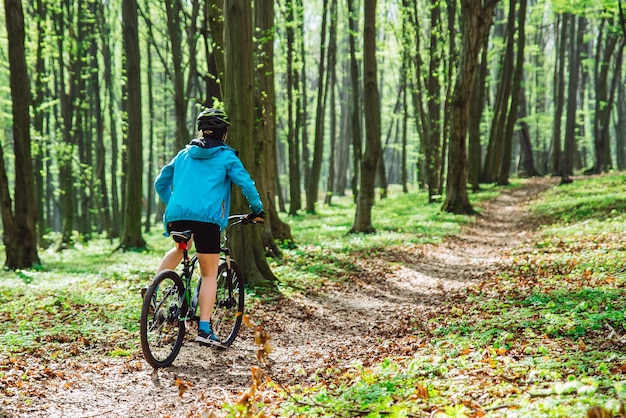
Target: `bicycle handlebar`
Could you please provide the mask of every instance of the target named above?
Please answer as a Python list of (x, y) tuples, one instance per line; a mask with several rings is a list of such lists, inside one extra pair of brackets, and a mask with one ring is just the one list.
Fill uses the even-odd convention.
[(264, 218), (260, 217), (250, 218), (251, 214), (235, 214), (237, 215), (232, 215), (228, 217), (229, 224), (231, 221), (235, 221), (230, 224), (230, 226), (233, 226), (241, 223), (245, 224), (249, 224), (264, 223)]

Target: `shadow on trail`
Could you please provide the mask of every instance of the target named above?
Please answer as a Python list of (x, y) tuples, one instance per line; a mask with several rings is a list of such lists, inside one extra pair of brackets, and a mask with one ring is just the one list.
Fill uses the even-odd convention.
[(384, 253), (377, 253), (352, 261), (356, 267), (352, 280), (325, 292), (293, 297), (270, 307), (261, 307), (254, 313), (263, 319), (265, 329), (273, 336), (277, 348), (274, 369), (296, 380), (306, 378), (317, 368), (335, 366), (374, 356), (378, 346), (410, 341), (416, 329), (424, 329), (429, 320), (439, 315), (457, 300), (464, 301), (466, 289), (486, 275), (493, 274), (515, 248), (529, 238), (526, 205), (541, 192), (558, 184), (550, 179), (535, 179), (520, 187), (503, 190), (500, 196), (482, 206), (479, 215), (456, 236), (447, 238), (443, 243), (390, 248)]

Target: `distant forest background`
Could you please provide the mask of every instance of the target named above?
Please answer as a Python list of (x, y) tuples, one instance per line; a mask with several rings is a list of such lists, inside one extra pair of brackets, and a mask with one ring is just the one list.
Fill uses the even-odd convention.
[[(269, 215), (265, 233), (252, 238), (265, 241), (292, 239), (280, 216), (314, 213), (318, 204), (332, 204), (334, 196), (352, 194), (357, 202), (354, 233), (375, 230), (367, 211), (376, 199), (383, 198), (390, 184), (428, 189), (429, 203), (443, 204), (444, 211), (472, 213), (464, 197), (466, 188), (477, 192), (482, 184), (507, 184), (511, 176), (560, 175), (566, 182), (574, 173), (598, 173), (626, 167), (626, 73), (623, 69), (626, 23), (620, 0), (310, 0), (207, 0), (32, 0), (5, 0), (0, 53), (0, 78), (3, 88), (0, 102), (1, 154), (0, 180), (5, 244), (33, 229), (37, 245), (55, 245), (61, 249), (80, 239), (104, 234), (126, 248), (143, 247), (142, 232), (158, 226), (163, 209), (151, 186), (158, 172), (195, 134), (195, 119), (202, 107), (225, 107), (233, 123), (229, 139), (260, 188)], [(36, 245), (16, 263), (7, 255), (8, 267), (37, 263)], [(237, 197), (235, 208), (246, 209)]]

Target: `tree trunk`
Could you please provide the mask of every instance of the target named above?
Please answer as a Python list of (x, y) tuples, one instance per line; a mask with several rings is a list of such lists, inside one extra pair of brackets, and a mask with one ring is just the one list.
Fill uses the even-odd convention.
[(496, 101), (494, 108), (494, 114), (491, 124), (489, 139), (481, 181), (485, 183), (491, 183), (498, 180), (502, 163), (505, 140), (505, 131), (506, 123), (509, 113), (509, 107), (512, 88), (512, 79), (514, 67), (515, 23), (515, 10), (516, 0), (510, 0), (509, 5), (509, 12), (507, 20), (506, 33), (506, 49), (499, 75), (499, 80)]
[(361, 91), (359, 79), (359, 65), (357, 57), (356, 40), (356, 36), (358, 32), (358, 16), (359, 4), (358, 0), (347, 0), (348, 5), (349, 29), (350, 70), (351, 90), (352, 103), (351, 104), (351, 118), (350, 120), (352, 137), (353, 159), (352, 163), (353, 173), (351, 183), (351, 187), (355, 202), (357, 201), (361, 174), (362, 151), (361, 106)]
[(104, 71), (104, 81), (105, 89), (108, 93), (108, 102), (109, 128), (111, 148), (111, 156), (109, 169), (112, 174), (111, 179), (110, 204), (107, 199), (106, 183), (105, 179), (101, 184), (101, 191), (104, 198), (102, 203), (106, 205), (105, 213), (110, 212), (104, 221), (110, 239), (119, 237), (121, 232), (121, 219), (118, 186), (118, 115), (116, 111), (118, 102), (113, 85), (113, 55), (110, 44), (111, 40), (111, 35), (110, 24), (108, 21), (103, 24), (103, 30), (101, 36), (101, 44), (103, 49)]
[(153, 70), (151, 48), (150, 42), (146, 42), (147, 58), (147, 76), (149, 124), (148, 143), (148, 157), (147, 184), (151, 187), (147, 187), (147, 195), (145, 209), (144, 233), (149, 233), (152, 223), (153, 207), (155, 199), (155, 190), (152, 186), (154, 182), (154, 173), (155, 167), (154, 154), (154, 136), (154, 125), (156, 120), (154, 111)]
[[(226, 0), (224, 4), (225, 76), (224, 90), (225, 108), (230, 117), (229, 140), (238, 151), (243, 164), (250, 172), (253, 179), (264, 179), (257, 160), (256, 143), (250, 140), (254, 133), (254, 98), (252, 20), (251, 2), (244, 0)], [(250, 226), (233, 230), (233, 255), (238, 261), (244, 272), (247, 282), (253, 285), (257, 285), (278, 280), (268, 266), (264, 250), (260, 227)], [(232, 210), (244, 214), (249, 208), (242, 193), (232, 193)], [(267, 207), (266, 196), (262, 196), (266, 208)]]
[[(300, 152), (303, 169), (305, 188), (306, 190), (307, 177), (309, 170), (309, 144), (307, 124), (308, 118), (308, 94), (306, 62), (307, 51), (305, 45), (305, 15), (304, 4), (302, 0), (296, 0), (298, 17), (297, 18), (299, 37), (299, 54), (301, 61), (301, 70), (298, 79), (294, 81), (297, 88), (298, 98), (296, 102), (297, 116), (295, 133), (296, 137), (300, 137), (301, 152)], [(297, 203), (301, 203), (300, 195)], [(300, 206), (296, 207), (299, 211)]]
[(511, 172), (513, 153), (513, 144), (514, 132), (519, 112), (520, 94), (524, 71), (525, 29), (526, 5), (528, 0), (519, 0), (518, 23), (517, 50), (517, 54), (511, 89), (511, 101), (508, 114), (506, 128), (504, 136), (504, 141), (503, 156), (501, 162), (501, 167), (498, 180), (498, 185), (508, 185)]
[(8, 47), (13, 124), (12, 129), (15, 159), (14, 213), (11, 213), (11, 202), (3, 152), (0, 147), (0, 199), (2, 204), (3, 234), (6, 255), (5, 266), (12, 270), (31, 267), (40, 263), (37, 251), (37, 233), (36, 228), (37, 214), (35, 198), (35, 185), (30, 144), (30, 130), (29, 108), (31, 97), (25, 51), (25, 30), (24, 17), (21, 0), (5, 0), (4, 4), (8, 39)]
[(479, 183), (481, 174), (482, 162), (481, 127), (481, 122), (485, 104), (486, 84), (488, 69), (487, 63), (488, 57), (488, 53), (487, 46), (488, 38), (486, 36), (481, 59), (480, 65), (471, 96), (471, 104), (469, 112), (468, 129), (468, 181), (471, 185), (473, 191), (478, 191), (480, 187)]
[(451, 112), (450, 146), (446, 193), (446, 197), (442, 210), (449, 212), (461, 214), (473, 214), (474, 210), (467, 195), (467, 167), (466, 140), (468, 128), (469, 107), (475, 76), (477, 71), (479, 54), (484, 39), (488, 34), (497, 0), (461, 0), (462, 38), (459, 66)]
[(430, 11), (431, 15), (430, 20), (430, 61), (427, 82), (427, 108), (428, 108), (426, 149), (424, 151), (426, 158), (426, 166), (428, 182), (428, 187), (429, 203), (434, 203), (440, 192), (440, 171), (442, 162), (441, 157), (441, 127), (442, 123), (441, 118), (441, 96), (439, 80), (440, 64), (440, 54), (439, 49), (440, 43), (441, 25), (440, 18), (441, 12), (439, 0), (431, 0)]
[(49, 142), (44, 132), (44, 126), (45, 114), (48, 112), (43, 109), (44, 98), (47, 93), (48, 87), (44, 81), (47, 76), (46, 60), (44, 58), (44, 48), (46, 32), (47, 7), (45, 2), (41, 0), (37, 0), (34, 6), (36, 18), (37, 30), (37, 39), (36, 70), (33, 76), (34, 92), (32, 107), (33, 111), (33, 128), (35, 132), (35, 142), (37, 145), (33, 151), (33, 158), (35, 181), (35, 200), (38, 208), (39, 206), (37, 221), (38, 230), (37, 232), (39, 244), (43, 246), (44, 242), (43, 237), (46, 232), (47, 227), (46, 222), (49, 218), (46, 218), (44, 190), (44, 157)]
[(324, 124), (325, 102), (327, 89), (325, 64), (326, 60), (326, 31), (328, 11), (328, 0), (323, 0), (322, 25), (320, 39), (320, 52), (318, 68), (318, 84), (314, 138), (313, 155), (311, 160), (305, 160), (305, 164), (308, 168), (305, 173), (306, 197), (306, 211), (309, 213), (316, 213), (315, 206), (317, 200), (323, 155), (324, 141)]
[(381, 127), (380, 104), (377, 82), (376, 45), (376, 0), (365, 0), (364, 9), (364, 102), (366, 141), (366, 147), (361, 168), (362, 173), (356, 209), (355, 220), (350, 232), (363, 233), (370, 233), (375, 232), (371, 219), (371, 212), (375, 198), (375, 173), (381, 149)]
[(59, 198), (59, 202), (61, 222), (61, 237), (57, 247), (58, 252), (68, 247), (72, 241), (76, 209), (75, 204), (75, 180), (72, 166), (75, 150), (74, 123), (75, 113), (76, 80), (80, 75), (82, 61), (76, 58), (77, 54), (71, 38), (65, 38), (70, 30), (66, 28), (65, 16), (67, 12), (62, 8), (55, 8), (52, 14), (52, 18), (57, 39), (57, 47), (59, 51), (63, 51), (67, 48), (72, 51), (67, 62), (65, 54), (59, 54), (57, 58), (58, 63), (55, 88), (57, 89), (56, 94), (59, 99), (61, 117), (60, 122), (63, 141), (63, 146), (56, 149), (57, 156), (59, 181), (58, 186), (63, 192)]
[(330, 94), (330, 156), (328, 168), (328, 173), (325, 198), (324, 203), (328, 205), (332, 205), (332, 199), (334, 188), (336, 174), (338, 170), (336, 161), (337, 155), (337, 121), (336, 102), (337, 78), (336, 68), (337, 54), (337, 0), (331, 0), (330, 17), (328, 60), (327, 92)]
[[(287, 49), (286, 78), (287, 108), (287, 134), (289, 182), (289, 194), (290, 198), (289, 215), (296, 215), (301, 206), (301, 173), (300, 168), (301, 162), (299, 149), (300, 145), (299, 139), (296, 128), (299, 110), (298, 103), (294, 98), (294, 94), (297, 90), (298, 70), (294, 64), (296, 53), (296, 46), (294, 25), (287, 25), (286, 31)], [(285, 18), (287, 22), (294, 22), (295, 17), (294, 8), (296, 7), (293, 0), (286, 1)]]
[[(224, 0), (210, 0), (205, 2), (205, 14), (208, 21), (211, 35), (212, 52), (210, 56), (215, 60), (217, 84), (221, 92), (219, 96), (215, 95), (218, 99), (222, 99), (224, 95), (225, 71), (224, 36)], [(211, 97), (211, 90), (208, 90), (206, 100), (208, 101)], [(207, 86), (211, 85), (210, 81)]]
[(520, 93), (520, 104), (518, 110), (519, 114), (518, 119), (520, 122), (520, 130), (519, 134), (520, 142), (520, 166), (521, 172), (517, 173), (519, 177), (532, 177), (539, 176), (540, 174), (535, 167), (530, 131), (527, 121), (526, 123), (527, 111), (527, 105), (525, 88), (522, 86)]
[(265, 197), (266, 213), (263, 241), (264, 246), (273, 257), (279, 258), (283, 255), (275, 241), (293, 243), (289, 225), (280, 219), (275, 204), (277, 192), (276, 167), (276, 99), (274, 83), (274, 0), (256, 0), (254, 8), (257, 45), (255, 50), (260, 52), (257, 57), (255, 78), (257, 82), (255, 103), (256, 115), (255, 133), (256, 141), (256, 155), (263, 156), (255, 161), (258, 167), (255, 171), (263, 174), (258, 185), (260, 194)]
[(621, 67), (615, 76), (622, 80), (618, 85), (617, 102), (617, 108), (616, 137), (616, 162), (618, 170), (623, 171), (626, 167), (626, 80), (623, 78), (626, 73)]
[(574, 175), (574, 162), (576, 147), (577, 108), (578, 90), (581, 59), (581, 49), (584, 45), (585, 18), (579, 16), (577, 26), (573, 18), (570, 30), (569, 47), (569, 70), (568, 83), (567, 106), (564, 148), (564, 153), (562, 175), (563, 181), (568, 181), (568, 176)]
[(123, 249), (146, 248), (146, 243), (142, 235), (141, 226), (143, 201), (142, 186), (143, 161), (142, 148), (142, 128), (140, 62), (140, 54), (138, 37), (137, 0), (124, 0), (123, 5), (123, 16), (124, 40), (126, 61), (125, 65), (127, 84), (126, 98), (128, 114), (126, 135), (128, 144), (126, 165), (127, 169), (125, 190), (123, 227), (120, 245)]
[(554, 80), (555, 92), (554, 104), (555, 108), (554, 113), (554, 121), (552, 145), (553, 152), (552, 157), (552, 175), (557, 176), (561, 175), (562, 171), (562, 147), (561, 142), (562, 120), (564, 101), (565, 58), (567, 33), (570, 17), (567, 13), (561, 16), (561, 28), (559, 37), (557, 41), (558, 64), (555, 68)]
[(175, 141), (178, 149), (183, 148), (189, 141), (189, 133), (186, 126), (187, 110), (187, 102), (185, 97), (183, 71), (182, 42), (182, 29), (183, 25), (181, 17), (182, 7), (180, 0), (169, 0), (164, 2), (167, 15), (167, 25), (171, 48), (171, 66), (173, 71), (172, 76), (175, 121), (176, 125)]
[[(602, 172), (607, 171), (610, 166), (611, 162), (607, 155), (610, 151), (609, 142), (610, 120), (610, 116), (612, 108), (612, 96), (609, 91), (609, 76), (612, 58), (617, 46), (618, 39), (616, 35), (607, 29), (606, 38), (606, 43), (598, 42), (598, 59), (596, 63), (598, 67), (596, 71), (596, 98), (594, 124), (594, 134), (595, 156), (594, 173), (598, 174)], [(621, 39), (617, 55), (620, 57), (623, 50), (623, 39)], [(621, 58), (615, 58), (616, 65), (621, 65)]]

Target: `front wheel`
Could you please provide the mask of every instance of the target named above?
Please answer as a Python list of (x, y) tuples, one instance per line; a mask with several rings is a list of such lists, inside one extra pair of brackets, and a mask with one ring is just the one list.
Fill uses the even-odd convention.
[(142, 351), (147, 362), (154, 368), (166, 367), (172, 364), (182, 346), (185, 333), (185, 322), (180, 320), (180, 306), (184, 289), (182, 281), (178, 274), (171, 270), (164, 270), (156, 276), (144, 295), (140, 321), (140, 334)]
[(228, 347), (233, 343), (237, 336), (242, 323), (244, 308), (244, 277), (241, 270), (234, 260), (230, 260), (230, 269), (225, 261), (222, 260), (219, 266), (217, 278), (217, 288), (216, 299), (211, 320), (213, 331), (220, 341), (223, 346)]

